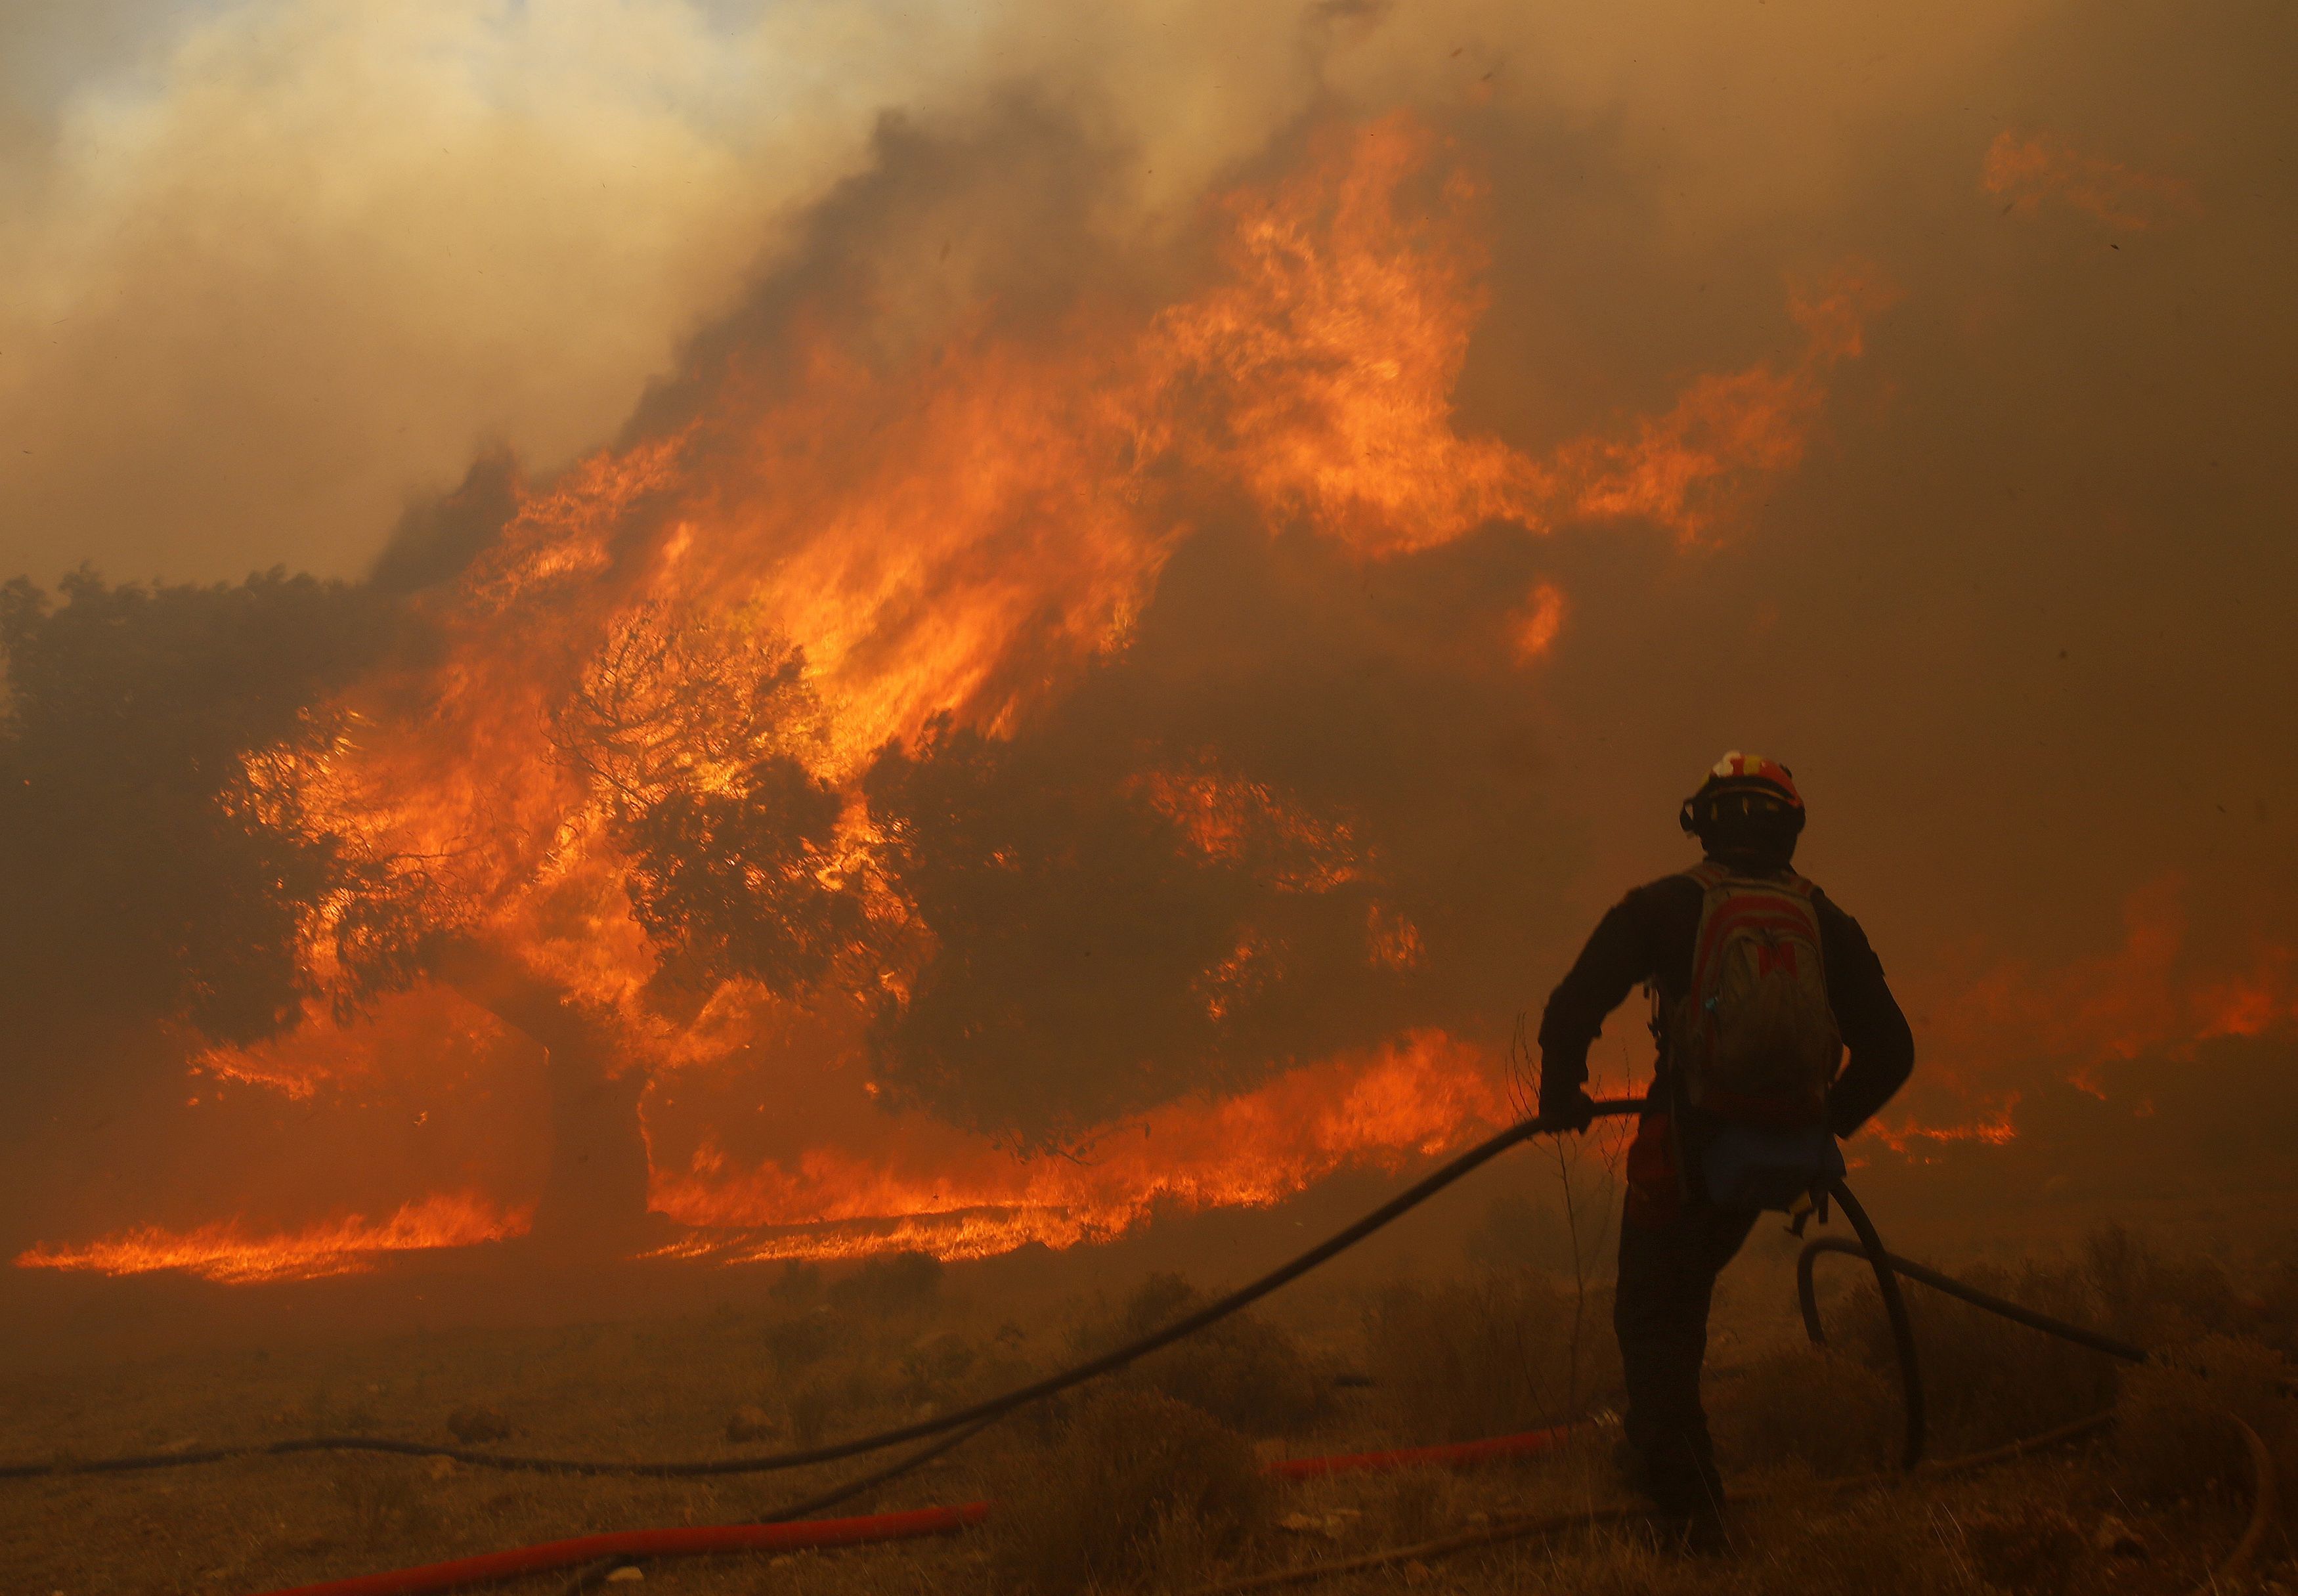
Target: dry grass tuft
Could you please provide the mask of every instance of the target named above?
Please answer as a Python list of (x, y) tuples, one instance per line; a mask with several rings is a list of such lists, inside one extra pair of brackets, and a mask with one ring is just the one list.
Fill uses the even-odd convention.
[(399, 1460), (345, 1459), (334, 1467), (335, 1493), (347, 1517), (355, 1545), (381, 1549), (427, 1539), (438, 1530), (440, 1516), (422, 1478)]
[(1519, 1431), (1572, 1417), (1594, 1396), (1616, 1389), (1620, 1378), (1617, 1349), (1609, 1325), (1609, 1294), (1591, 1293), (1583, 1304), (1543, 1275), (1517, 1271), (1435, 1284), (1399, 1284), (1380, 1295), (1367, 1317), (1368, 1350), (1371, 1371), (1406, 1432), (1432, 1439), (1465, 1440)]
[(1251, 1443), (1195, 1407), (1153, 1391), (1117, 1386), (1093, 1393), (1073, 1405), (1050, 1443), (1007, 1453), (998, 1509), (988, 1531), (990, 1562), (1002, 1584), (1054, 1595), (1087, 1589), (1193, 1583), (1218, 1559), (1236, 1551), (1268, 1523), (1273, 1494)]

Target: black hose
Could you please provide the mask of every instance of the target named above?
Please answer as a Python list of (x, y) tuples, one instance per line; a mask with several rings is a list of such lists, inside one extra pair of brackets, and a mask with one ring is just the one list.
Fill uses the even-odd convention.
[[(1537, 1116), (1510, 1127), (1459, 1156), (1336, 1235), (1250, 1283), (1164, 1327), (1095, 1359), (962, 1410), (851, 1440), (789, 1451), (726, 1459), (653, 1462), (622, 1462), (501, 1454), (387, 1438), (336, 1435), (298, 1438), (266, 1443), (87, 1460), (0, 1465), (0, 1479), (145, 1470), (312, 1451), (369, 1451), (416, 1457), (444, 1457), (461, 1464), (508, 1470), (588, 1476), (710, 1476), (774, 1471), (834, 1461), (984, 1422), (1122, 1367), (1239, 1311), (1362, 1240), (1519, 1143), (1556, 1128)], [(1641, 1113), (1645, 1103), (1638, 1098), (1601, 1100), (1591, 1105), (1598, 1118)]]
[[(2130, 1363), (2149, 1361), (2149, 1353), (2134, 1344), (2039, 1312), (1973, 1287), (1918, 1262), (1888, 1253), (1882, 1255), (1893, 1271), (1965, 1302), (2057, 1337)], [(1802, 1314), (1809, 1338), (1815, 1344), (1824, 1344), (1816, 1300), (1814, 1266), (1820, 1254), (1836, 1253), (1866, 1256), (1864, 1249), (1841, 1238), (1821, 1237), (1806, 1244), (1798, 1262), (1798, 1287)]]
[[(1926, 1406), (1919, 1361), (1910, 1319), (1896, 1277), (1894, 1263), (1867, 1214), (1839, 1176), (1829, 1176), (1824, 1183), (1859, 1236), (1859, 1248), (1840, 1241), (1829, 1250), (1860, 1251), (1871, 1263), (1893, 1336), (1901, 1373), (1905, 1430), (1901, 1468), (1912, 1470), (1921, 1460), (1926, 1436)], [(1806, 1326), (1815, 1344), (1824, 1344), (1815, 1314), (1806, 1297)], [(1799, 1264), (1799, 1285), (1809, 1279), (1809, 1272)]]

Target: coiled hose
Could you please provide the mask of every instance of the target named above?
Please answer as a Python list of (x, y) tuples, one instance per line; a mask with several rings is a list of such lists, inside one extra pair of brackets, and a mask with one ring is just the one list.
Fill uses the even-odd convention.
[(2058, 1338), (2133, 1364), (2150, 1360), (2145, 1350), (2089, 1328), (2049, 1316), (1967, 1285), (1927, 1266), (1887, 1252), (1866, 1216), (1839, 1180), (1831, 1187), (1859, 1238), (1856, 1243), (1839, 1237), (1817, 1237), (1806, 1244), (1798, 1259), (1798, 1289), (1800, 1311), (1808, 1339), (1814, 1346), (1827, 1344), (1817, 1304), (1815, 1266), (1821, 1256), (1838, 1253), (1865, 1258), (1874, 1271), (1896, 1345), (1901, 1371), (1905, 1426), (1902, 1467), (1911, 1470), (1920, 1463), (1926, 1443), (1926, 1409), (1912, 1327), (1897, 1280), (1903, 1276), (1980, 1309)]

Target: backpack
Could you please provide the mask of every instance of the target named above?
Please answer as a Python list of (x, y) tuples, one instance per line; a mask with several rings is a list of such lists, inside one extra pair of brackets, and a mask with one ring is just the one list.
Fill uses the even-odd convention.
[(1737, 876), (1712, 862), (1687, 873), (1705, 893), (1687, 990), (1667, 1020), (1668, 1056), (1683, 1104), (1725, 1121), (1786, 1129), (1823, 1125), (1828, 1095), (1839, 1064), (1843, 1044), (1827, 995), (1821, 931), (1812, 883), (1791, 872), (1778, 878)]

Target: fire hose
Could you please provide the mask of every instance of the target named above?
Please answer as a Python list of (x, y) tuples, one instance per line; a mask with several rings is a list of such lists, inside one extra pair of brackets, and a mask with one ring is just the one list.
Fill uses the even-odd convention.
[[(1159, 1330), (1054, 1375), (948, 1413), (843, 1442), (770, 1454), (671, 1462), (632, 1462), (518, 1456), (369, 1436), (315, 1436), (245, 1446), (0, 1466), (0, 1478), (123, 1472), (313, 1451), (365, 1451), (449, 1459), (475, 1466), (534, 1472), (689, 1477), (765, 1472), (833, 1461), (921, 1439), (933, 1443), (884, 1468), (750, 1524), (617, 1533), (294, 1589), (273, 1596), (416, 1596), (548, 1569), (584, 1568), (571, 1589), (587, 1589), (604, 1570), (641, 1558), (856, 1544), (952, 1532), (981, 1521), (992, 1504), (976, 1503), (841, 1520), (791, 1522), (906, 1474), (952, 1450), (1008, 1413), (1124, 1367), (1234, 1314), (1328, 1261), (1523, 1141), (1560, 1127), (1535, 1116), (1509, 1128), (1464, 1153), (1327, 1241)], [(1913, 1472), (1921, 1462), (1925, 1439), (1924, 1402), (1916, 1345), (1897, 1278), (1901, 1275), (2040, 1331), (2129, 1361), (2147, 1361), (2145, 1351), (1997, 1298), (1887, 1251), (1869, 1218), (1839, 1178), (1823, 1181), (1858, 1236), (1857, 1243), (1823, 1236), (1806, 1245), (1798, 1262), (1798, 1294), (1807, 1335), (1823, 1345), (1814, 1265), (1823, 1253), (1853, 1253), (1869, 1261), (1890, 1327), (1900, 1368), (1905, 1428), (1899, 1468)], [(1306, 1472), (1331, 1472), (1404, 1456), (1427, 1463), (1539, 1449), (1560, 1431), (1454, 1447), (1307, 1461)], [(2254, 1431), (2236, 1418), (2251, 1452), (2256, 1490), (2250, 1526), (2219, 1577), (2247, 1563), (2263, 1539), (2276, 1493), (2270, 1456)], [(1519, 1521), (1394, 1554), (1433, 1555), (1519, 1535), (1633, 1516), (1630, 1509), (1604, 1509), (1555, 1518)], [(2103, 1415), (2051, 1434), (1936, 1468), (1968, 1467), (2088, 1433), (2108, 1420)], [(1331, 1564), (1219, 1588), (1243, 1591), (1343, 1568)], [(1595, 1103), (1599, 1117), (1641, 1112), (1641, 1099)], [(1376, 1567), (1390, 1553), (1345, 1565)]]
[[(0, 1479), (148, 1470), (315, 1451), (369, 1451), (422, 1458), (446, 1458), (459, 1464), (507, 1470), (593, 1476), (712, 1476), (776, 1471), (835, 1461), (941, 1435), (997, 1418), (1123, 1367), (1230, 1317), (1350, 1248), (1517, 1145), (1553, 1129), (1536, 1116), (1509, 1128), (1465, 1152), (1363, 1218), (1263, 1276), (1148, 1335), (1063, 1370), (959, 1410), (849, 1440), (773, 1453), (719, 1459), (639, 1462), (523, 1456), (382, 1437), (339, 1435), (292, 1438), (271, 1443), (102, 1458), (0, 1465)], [(1642, 1099), (1611, 1099), (1593, 1104), (1599, 1117), (1641, 1113)]]

